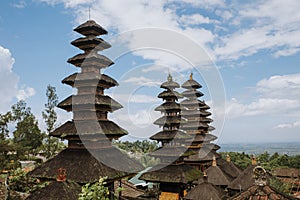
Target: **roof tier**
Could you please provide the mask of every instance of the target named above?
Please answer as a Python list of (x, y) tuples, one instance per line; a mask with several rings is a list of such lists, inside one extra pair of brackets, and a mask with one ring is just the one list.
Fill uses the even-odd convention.
[(181, 146), (169, 146), (165, 145), (165, 146), (159, 148), (155, 151), (148, 154), (154, 157), (161, 158), (164, 160), (166, 159), (164, 158), (173, 158), (173, 159), (185, 157), (195, 154), (195, 152), (191, 150), (190, 151), (187, 147)]
[(96, 94), (82, 94), (80, 95), (72, 95), (67, 98), (58, 104), (57, 108), (58, 107), (67, 111), (71, 111), (76, 108), (76, 110), (85, 110), (87, 109), (107, 111), (112, 112), (121, 108), (122, 108), (122, 105), (117, 102), (110, 97), (105, 95)]
[(182, 94), (183, 96), (190, 99), (193, 98), (195, 99), (204, 95), (203, 93), (194, 89), (189, 89), (182, 92)]
[(226, 195), (222, 189), (206, 181), (202, 183), (191, 189), (187, 194), (184, 199), (189, 200), (223, 200)]
[(180, 85), (176, 82), (174, 82), (172, 77), (169, 73), (168, 78), (168, 80), (166, 82), (162, 83), (160, 87), (165, 89), (169, 89), (172, 90), (176, 88), (180, 88)]
[(234, 178), (238, 177), (242, 172), (233, 162), (224, 160), (225, 159), (219, 159), (218, 162), (220, 169), (224, 172), (230, 176)]
[(193, 181), (198, 179), (200, 176), (200, 171), (189, 165), (183, 164), (181, 165), (172, 165), (164, 166), (160, 165), (154, 166), (151, 170), (151, 172), (147, 172), (141, 175), (139, 179), (151, 182), (155, 182), (174, 183), (184, 183), (184, 184), (193, 182)]
[(77, 67), (90, 67), (105, 68), (110, 66), (114, 64), (110, 59), (105, 56), (98, 54), (97, 51), (90, 51), (92, 52), (78, 54), (75, 56), (71, 58), (69, 58), (67, 62)]
[(206, 123), (204, 123), (200, 121), (194, 122), (189, 122), (189, 121), (186, 123), (181, 125), (183, 126), (181, 128), (185, 130), (199, 130), (203, 129), (208, 130), (208, 129), (210, 126)]
[(183, 118), (179, 115), (177, 116), (165, 116), (161, 117), (154, 122), (155, 125), (164, 126), (169, 126), (176, 125), (174, 126), (186, 123), (187, 120)]
[(97, 36), (109, 33), (105, 30), (105, 29), (94, 21), (92, 20), (88, 20), (88, 21), (80, 25), (73, 30), (83, 35), (88, 36), (90, 35)]
[(212, 161), (214, 157), (217, 159), (219, 159), (221, 156), (212, 149), (206, 148), (202, 148), (197, 150), (196, 150), (195, 154), (192, 155), (187, 158), (184, 159), (185, 162), (189, 162), (196, 163), (201, 162), (199, 163), (210, 161)]
[[(105, 135), (108, 137), (121, 137), (128, 134), (127, 131), (120, 127), (118, 125), (111, 121), (107, 120), (102, 120), (104, 121), (98, 120), (100, 121), (79, 121), (73, 122), (75, 121), (69, 121), (65, 123), (50, 133), (50, 136), (52, 136), (60, 138), (66, 138), (80, 135), (84, 136), (85, 135), (97, 135), (102, 134), (100, 135)], [(80, 128), (80, 131), (83, 130), (85, 131), (78, 133), (76, 128)]]
[[(221, 168), (217, 166), (211, 166), (206, 170), (205, 170), (207, 174), (208, 182), (213, 184), (217, 186), (228, 186), (233, 179), (233, 178), (229, 176), (221, 170)], [(205, 181), (202, 179), (201, 178), (198, 182), (199, 184)]]
[(62, 83), (69, 85), (76, 88), (86, 86), (95, 87), (106, 88), (110, 88), (118, 85), (117, 81), (110, 77), (104, 74), (98, 74), (90, 72), (91, 73), (75, 73), (69, 76), (62, 80)]
[(88, 37), (79, 38), (71, 42), (72, 45), (79, 48), (80, 49), (86, 51), (93, 50), (102, 51), (102, 50), (110, 48), (112, 46), (109, 43), (100, 38), (98, 38), (94, 36), (86, 36)]
[(188, 108), (193, 107), (193, 108), (195, 107), (199, 109), (200, 108), (201, 108), (207, 104), (203, 103), (205, 102), (197, 99), (186, 99), (184, 100), (180, 103), (181, 105), (186, 107)]
[(190, 117), (199, 116), (205, 116), (203, 117), (210, 116), (211, 114), (211, 113), (205, 110), (199, 109), (201, 110), (196, 109), (198, 110), (192, 109), (194, 110), (189, 110), (185, 108), (186, 109), (182, 109), (181, 114), (183, 116), (186, 118)]
[(179, 103), (173, 102), (166, 102), (161, 105), (155, 108), (155, 111), (158, 111), (165, 112), (165, 113), (169, 111), (179, 111), (177, 112), (181, 111), (181, 107)]
[(191, 138), (191, 136), (180, 130), (163, 130), (150, 137), (151, 140), (163, 141), (180, 140), (185, 140)]
[(177, 100), (181, 98), (183, 98), (181, 94), (176, 91), (171, 90), (167, 90), (162, 92), (158, 95), (158, 98), (167, 99), (173, 99)]
[[(139, 171), (144, 168), (137, 162), (131, 159), (125, 154), (113, 147), (110, 148), (93, 150), (89, 149), (90, 150), (82, 149), (78, 150), (72, 149), (66, 149), (62, 151), (54, 157), (46, 161), (29, 173), (29, 176), (38, 178), (51, 179), (56, 179), (57, 175), (57, 169), (62, 168), (66, 169), (67, 175), (67, 180), (82, 183), (95, 182), (99, 180), (99, 177), (108, 177), (107, 183), (108, 182), (125, 177), (129, 176), (133, 173), (126, 172), (129, 165), (133, 171)], [(108, 166), (115, 166), (117, 162), (120, 163), (120, 169), (115, 169)], [(105, 164), (101, 162), (105, 160)], [(121, 169), (124, 165), (124, 170)]]
[(205, 142), (209, 142), (213, 141), (217, 139), (217, 137), (211, 134), (207, 134), (199, 133), (201, 134), (190, 135), (193, 137), (190, 139), (186, 141), (188, 142), (192, 142), (197, 143), (201, 142), (201, 143)]
[(239, 190), (245, 190), (253, 185), (254, 185), (255, 182), (253, 174), (253, 169), (258, 165), (249, 165), (240, 175), (231, 182), (228, 186), (229, 189), (241, 191)]
[(193, 79), (193, 73), (190, 74), (190, 79), (183, 83), (181, 87), (187, 89), (197, 89), (202, 88), (202, 85), (198, 83), (198, 82)]
[(28, 200), (43, 200), (56, 199), (60, 199), (77, 200), (81, 191), (81, 186), (78, 184), (74, 182), (69, 182), (67, 181), (63, 182), (53, 181), (48, 185), (44, 187), (39, 190), (33, 192), (30, 196), (25, 199)]

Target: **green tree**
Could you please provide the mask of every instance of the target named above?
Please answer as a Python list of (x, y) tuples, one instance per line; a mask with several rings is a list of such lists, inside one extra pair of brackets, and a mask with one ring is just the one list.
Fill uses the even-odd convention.
[(51, 137), (50, 134), (56, 127), (55, 128), (55, 124), (57, 121), (57, 114), (55, 110), (56, 105), (57, 107), (58, 101), (58, 97), (56, 93), (56, 88), (48, 84), (46, 92), (47, 102), (45, 105), (45, 111), (42, 112), (42, 116), (45, 121), (45, 123), (47, 127), (46, 149), (46, 157), (48, 158), (54, 155), (57, 150), (61, 147), (60, 142), (57, 138)]
[(11, 114), (12, 113), (8, 112), (5, 114), (0, 114), (0, 170), (7, 168), (9, 163), (8, 152), (12, 150), (12, 146), (9, 144), (9, 140), (7, 139), (9, 136), (8, 124), (11, 120)]
[(108, 178), (104, 177), (106, 178), (100, 178), (99, 181), (93, 184), (88, 183), (82, 187), (82, 191), (79, 195), (79, 200), (109, 200), (109, 196), (110, 196), (108, 188), (104, 185), (107, 183), (104, 181)]
[(26, 152), (29, 157), (30, 152), (31, 153), (36, 153), (35, 150), (42, 145), (43, 135), (40, 130), (38, 126), (38, 123), (35, 117), (31, 112), (31, 108), (26, 106), (26, 102), (21, 100), (16, 104), (12, 106), (12, 119), (15, 121), (16, 125), (16, 129), (13, 133), (14, 138), (13, 139), (14, 144), (17, 151), (18, 158), (19, 157), (25, 155)]

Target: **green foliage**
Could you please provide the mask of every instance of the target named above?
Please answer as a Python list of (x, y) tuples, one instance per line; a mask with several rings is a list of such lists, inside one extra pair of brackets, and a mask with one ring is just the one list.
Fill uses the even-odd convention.
[(105, 186), (106, 182), (104, 181), (108, 178), (105, 177), (104, 178), (100, 178), (99, 181), (93, 184), (88, 183), (82, 187), (82, 191), (79, 195), (79, 200), (109, 200), (109, 191), (107, 187)]
[(222, 152), (220, 153), (223, 158), (226, 159), (226, 155), (228, 154), (231, 158), (231, 160), (235, 165), (241, 169), (244, 169), (251, 164), (251, 157), (253, 157), (249, 155), (244, 153), (245, 152), (240, 153), (236, 152)]
[(56, 93), (56, 88), (48, 84), (46, 92), (47, 102), (45, 105), (45, 109), (42, 113), (42, 116), (45, 121), (45, 123), (47, 127), (47, 136), (45, 140), (44, 150), (46, 151), (46, 157), (48, 158), (54, 155), (56, 151), (60, 150), (63, 147), (62, 142), (60, 142), (58, 138), (51, 137), (50, 134), (55, 128), (55, 124), (57, 120), (57, 114), (55, 110), (56, 105), (57, 107), (58, 101), (58, 97)]
[(28, 177), (26, 172), (19, 168), (17, 169), (12, 171), (9, 177), (9, 186), (10, 190), (27, 193), (32, 192), (36, 190), (44, 187), (49, 183), (45, 182), (46, 183), (40, 183), (37, 178), (32, 178)]
[(138, 141), (130, 142), (129, 141), (121, 142), (119, 141), (115, 143), (118, 147), (119, 148), (124, 150), (128, 152), (137, 153), (147, 153), (152, 152), (158, 148), (158, 146), (157, 142), (153, 141), (153, 142), (146, 140), (141, 141), (137, 140)]
[(274, 188), (278, 191), (285, 194), (288, 194), (289, 192), (290, 185), (282, 182), (275, 177), (271, 177), (269, 180), (269, 182), (270, 186)]

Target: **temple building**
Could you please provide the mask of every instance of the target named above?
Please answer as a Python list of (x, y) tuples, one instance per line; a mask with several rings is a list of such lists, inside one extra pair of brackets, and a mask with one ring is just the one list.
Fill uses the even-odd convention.
[(72, 95), (59, 103), (58, 107), (69, 112), (73, 112), (73, 120), (65, 123), (51, 133), (51, 136), (57, 137), (68, 141), (68, 147), (57, 155), (34, 169), (29, 175), (40, 179), (43, 181), (50, 181), (49, 185), (42, 189), (33, 193), (28, 199), (66, 199), (78, 199), (78, 195), (81, 191), (81, 186), (87, 183), (93, 183), (98, 181), (100, 177), (107, 177), (107, 185), (110, 191), (110, 199), (114, 199), (114, 182), (122, 183), (121, 179), (135, 175), (135, 172), (142, 170), (142, 166), (114, 147), (112, 145), (112, 139), (118, 139), (127, 134), (126, 130), (109, 120), (107, 116), (109, 112), (113, 112), (123, 107), (120, 104), (104, 93), (104, 90), (118, 85), (117, 81), (110, 77), (101, 73), (101, 70), (114, 64), (110, 59), (97, 53), (112, 46), (103, 39), (96, 37), (108, 33), (105, 29), (92, 20), (89, 20), (73, 30), (85, 36), (70, 43), (85, 52), (68, 59), (69, 63), (80, 69), (80, 71), (69, 76), (62, 81), (63, 83), (71, 86), (77, 90), (77, 94)]
[(212, 114), (208, 111), (210, 108), (205, 102), (198, 99), (198, 98), (203, 96), (203, 93), (197, 90), (203, 86), (193, 79), (193, 74), (191, 73), (189, 80), (184, 82), (181, 87), (186, 90), (181, 94), (186, 98), (179, 104), (183, 107), (182, 112), (182, 116), (187, 119), (187, 123), (182, 125), (182, 129), (186, 131), (192, 138), (186, 141), (189, 145), (189, 149), (194, 150), (196, 153), (184, 159), (185, 163), (192, 165), (198, 169), (204, 171), (211, 163), (214, 156), (217, 160), (220, 156), (216, 151), (221, 147), (211, 142), (217, 139), (217, 137), (209, 133), (215, 128), (209, 125), (213, 121), (208, 117)]
[(152, 136), (151, 139), (161, 142), (161, 147), (151, 154), (153, 156), (160, 159), (161, 163), (153, 167), (150, 172), (145, 173), (139, 178), (148, 182), (159, 183), (160, 194), (158, 199), (163, 200), (172, 199), (177, 200), (182, 198), (191, 185), (193, 181), (199, 179), (200, 175), (200, 171), (187, 164), (184, 164), (184, 157), (191, 155), (192, 151), (188, 151), (188, 147), (184, 146), (185, 141), (191, 137), (180, 129), (181, 124), (187, 121), (181, 117), (181, 107), (177, 102), (179, 97), (180, 99), (182, 95), (174, 90), (180, 87), (178, 83), (174, 82), (172, 76), (169, 74), (167, 81), (161, 84), (161, 88), (166, 89), (157, 96), (165, 101), (162, 105), (159, 106), (154, 110), (162, 112), (164, 116), (156, 120), (154, 124), (158, 125), (164, 129)]

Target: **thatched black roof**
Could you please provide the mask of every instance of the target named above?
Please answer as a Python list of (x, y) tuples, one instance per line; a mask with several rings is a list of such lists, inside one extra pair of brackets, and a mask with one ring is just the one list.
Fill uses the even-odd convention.
[(203, 86), (196, 81), (192, 79), (191, 79), (187, 80), (187, 81), (183, 83), (181, 87), (187, 89), (198, 89), (202, 87)]
[[(106, 148), (94, 150), (78, 149), (66, 149), (62, 151), (57, 155), (39, 166), (29, 173), (29, 176), (38, 178), (49, 179), (56, 179), (57, 175), (57, 169), (62, 168), (66, 169), (67, 175), (67, 180), (74, 181), (78, 183), (82, 183), (95, 182), (99, 180), (99, 177), (108, 177), (108, 182), (117, 179), (124, 177), (131, 176), (135, 172), (139, 171), (143, 169), (142, 165), (135, 161), (131, 159), (125, 154), (113, 147), (109, 148)], [(115, 169), (109, 166), (115, 166), (119, 163), (118, 168), (120, 169)], [(132, 172), (126, 172), (129, 168)]]
[(228, 186), (229, 189), (241, 191), (240, 190), (246, 191), (245, 190), (253, 185), (254, 185), (255, 181), (253, 175), (253, 169), (257, 166), (255, 165), (249, 165), (238, 177), (231, 182)]
[(76, 107), (78, 111), (81, 107), (83, 110), (84, 106), (94, 107), (97, 110), (102, 110), (112, 112), (121, 108), (122, 108), (122, 105), (110, 97), (111, 96), (96, 94), (82, 94), (80, 95), (72, 95), (65, 99), (56, 106), (67, 111), (71, 111), (73, 110), (73, 106), (77, 106)]
[(191, 98), (196, 98), (200, 97), (204, 95), (203, 93), (194, 89), (188, 89), (190, 90), (186, 90), (182, 92), (182, 94), (184, 97)]
[(69, 58), (67, 62), (74, 65), (78, 67), (88, 66), (92, 66), (100, 68), (104, 68), (110, 66), (114, 64), (115, 63), (108, 58), (104, 56), (97, 53), (98, 52), (91, 51), (93, 52), (78, 54), (70, 59)]
[(186, 119), (181, 117), (182, 116), (164, 116), (162, 117), (161, 117), (155, 121), (154, 120), (154, 124), (162, 126), (166, 126), (183, 124), (187, 122), (187, 120)]
[(188, 108), (192, 106), (192, 107), (196, 107), (197, 106), (199, 108), (201, 108), (206, 105), (203, 101), (196, 99), (186, 99), (184, 100), (180, 103), (181, 105), (186, 107)]
[(238, 177), (242, 172), (242, 170), (237, 167), (233, 162), (224, 160), (225, 159), (220, 158), (219, 160), (218, 158), (218, 164), (221, 170), (230, 176), (234, 178)]
[(205, 147), (200, 149), (199, 149), (192, 155), (187, 158), (184, 159), (186, 163), (187, 162), (203, 162), (212, 161), (214, 156), (217, 159), (219, 159), (221, 156), (212, 149), (206, 148)]
[[(208, 182), (213, 184), (217, 186), (228, 186), (233, 179), (233, 178), (228, 175), (224, 172), (223, 172), (219, 166), (215, 166), (211, 165), (206, 171)], [(198, 183), (200, 183), (204, 182), (203, 178), (202, 180), (201, 178)]]
[(120, 137), (128, 134), (127, 131), (120, 127), (118, 125), (111, 121), (107, 120), (99, 120), (98, 123), (94, 121), (76, 121), (76, 125), (73, 121), (69, 121), (59, 127), (49, 134), (52, 136), (61, 138), (78, 135), (77, 128), (80, 128), (80, 133), (78, 134), (82, 136), (87, 135), (93, 135), (104, 134), (108, 136), (116, 136)]
[(155, 111), (167, 112), (168, 111), (180, 111), (181, 109), (181, 107), (179, 103), (173, 102), (166, 102), (161, 105), (155, 108)]
[(151, 140), (163, 141), (180, 140), (185, 140), (191, 138), (191, 136), (180, 130), (163, 130), (150, 137)]
[(244, 199), (259, 200), (263, 199), (266, 200), (296, 200), (296, 199), (290, 196), (284, 194), (280, 192), (268, 185), (261, 186), (255, 185), (253, 185), (245, 191), (234, 196), (235, 197), (229, 198), (232, 200), (246, 200)]
[(69, 76), (62, 80), (62, 83), (69, 85), (73, 87), (75, 86), (76, 87), (83, 85), (88, 85), (84, 83), (87, 83), (91, 87), (99, 87), (108, 88), (113, 87), (118, 85), (117, 81), (110, 77), (104, 74), (98, 74), (91, 72), (89, 73), (75, 73)]
[(91, 50), (93, 49), (98, 51), (102, 51), (102, 50), (110, 48), (112, 46), (109, 43), (100, 38), (98, 38), (94, 36), (86, 36), (88, 37), (79, 38), (71, 42), (72, 45), (77, 47), (83, 50)]
[[(186, 148), (188, 147), (180, 146), (164, 146), (159, 148), (155, 151), (148, 154), (154, 157), (161, 158), (169, 158), (174, 157), (172, 158), (186, 157), (195, 154), (195, 152), (189, 149)], [(164, 161), (163, 159), (162, 162)]]
[(183, 124), (182, 125), (182, 129), (187, 130), (193, 130), (208, 129), (209, 127), (210, 126), (206, 123), (200, 122), (202, 121), (195, 122), (191, 122), (187, 121), (187, 123)]
[(162, 83), (160, 87), (165, 89), (169, 89), (171, 90), (176, 88), (180, 88), (180, 85), (176, 82), (174, 82), (172, 77), (169, 73), (168, 78), (168, 80), (166, 82)]
[(167, 90), (162, 92), (157, 96), (160, 98), (166, 99), (170, 98), (178, 100), (179, 98), (183, 98), (183, 96), (179, 93), (177, 91)]
[(88, 20), (88, 21), (80, 25), (76, 28), (73, 30), (81, 34), (86, 36), (91, 35), (92, 35), (96, 36), (101, 35), (109, 33), (102, 27), (94, 21), (92, 20)]
[(191, 189), (184, 198), (186, 200), (221, 200), (226, 195), (224, 191), (220, 188), (213, 185), (213, 184), (206, 182), (204, 182)]
[(78, 184), (74, 182), (70, 182), (66, 181), (67, 182), (60, 182), (54, 181), (50, 183), (50, 184), (43, 188), (34, 192), (29, 196), (25, 199), (28, 200), (53, 200), (57, 199), (68, 200), (78, 200), (79, 195), (81, 192), (81, 186)]
[(217, 139), (217, 137), (211, 134), (198, 134), (194, 135), (190, 135), (193, 137), (190, 139), (186, 141), (188, 142), (209, 142)]
[(200, 171), (189, 165), (183, 164), (179, 165), (169, 165), (167, 166), (157, 165), (151, 169), (152, 170), (141, 175), (142, 176), (138, 179), (144, 180), (148, 182), (155, 182), (174, 183), (184, 183), (184, 184), (193, 182), (193, 181), (198, 179), (200, 177), (201, 173)]
[(186, 117), (186, 118), (190, 117), (199, 116), (207, 116), (211, 115), (211, 113), (205, 110), (194, 110), (196, 109), (190, 110), (186, 109), (182, 109), (181, 114), (181, 115)]

